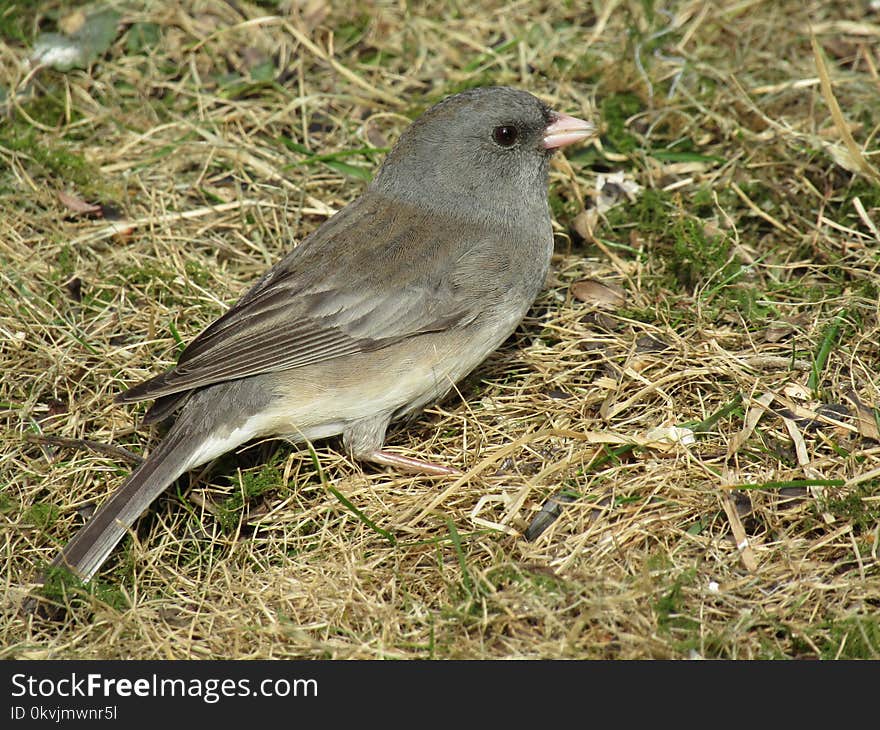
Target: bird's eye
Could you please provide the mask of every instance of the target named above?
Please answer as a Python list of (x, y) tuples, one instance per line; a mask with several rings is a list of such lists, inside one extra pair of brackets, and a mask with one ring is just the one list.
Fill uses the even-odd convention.
[(509, 125), (502, 125), (494, 128), (492, 135), (496, 144), (503, 147), (509, 147), (515, 144), (518, 138), (518, 131), (516, 127)]

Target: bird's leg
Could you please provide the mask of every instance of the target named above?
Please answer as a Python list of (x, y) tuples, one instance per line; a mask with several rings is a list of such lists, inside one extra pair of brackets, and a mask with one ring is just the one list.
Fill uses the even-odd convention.
[(382, 450), (386, 430), (390, 419), (387, 412), (351, 422), (343, 433), (343, 440), (348, 451), (353, 458), (392, 467), (404, 472), (420, 474), (446, 476), (462, 474), (458, 469), (392, 453)]
[(463, 474), (458, 469), (396, 454), (377, 449), (367, 453), (358, 455), (360, 459), (395, 468), (409, 473), (444, 476), (457, 476)]

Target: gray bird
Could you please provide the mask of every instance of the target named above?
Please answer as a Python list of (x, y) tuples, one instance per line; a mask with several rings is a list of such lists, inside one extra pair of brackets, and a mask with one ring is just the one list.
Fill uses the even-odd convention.
[(505, 87), (477, 88), (446, 98), (423, 114), (400, 137), (364, 194), (325, 222), (266, 273), (233, 307), (201, 333), (183, 352), (176, 366), (118, 396), (123, 403), (155, 399), (143, 422), (157, 422), (177, 412), (175, 423), (162, 441), (56, 557), (52, 566), (64, 566), (86, 581), (93, 576), (136, 519), (181, 475), (255, 438), (279, 436), (298, 442), (340, 435), (353, 458), (423, 473), (452, 475), (456, 470), (381, 450), (388, 424), (439, 399), (504, 341), (523, 318), (543, 285), (554, 246), (546, 193), (549, 159), (555, 149), (592, 137), (593, 124), (552, 110), (529, 93)]

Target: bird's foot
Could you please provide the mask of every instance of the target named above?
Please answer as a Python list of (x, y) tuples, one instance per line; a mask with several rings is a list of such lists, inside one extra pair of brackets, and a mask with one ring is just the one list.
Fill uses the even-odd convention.
[(422, 460), (391, 453), (381, 450), (375, 450), (360, 457), (364, 460), (392, 467), (408, 473), (443, 476), (460, 476), (462, 472), (453, 467), (436, 464)]

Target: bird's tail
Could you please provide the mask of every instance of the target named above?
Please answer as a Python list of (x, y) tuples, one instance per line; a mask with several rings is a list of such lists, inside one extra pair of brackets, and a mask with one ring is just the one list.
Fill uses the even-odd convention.
[(134, 522), (160, 494), (185, 472), (210, 461), (255, 437), (273, 432), (273, 415), (267, 411), (275, 397), (272, 387), (260, 378), (246, 378), (199, 389), (189, 396), (166, 437), (73, 538), (53, 561), (50, 568), (65, 567), (86, 581), (91, 579)]
[(166, 438), (114, 493), (109, 499), (76, 534), (51, 563), (50, 569), (64, 566), (85, 581), (91, 579), (126, 533), (128, 529), (156, 498), (187, 470), (193, 467), (193, 456), (199, 445), (198, 440), (187, 437), (182, 428), (173, 428)]

